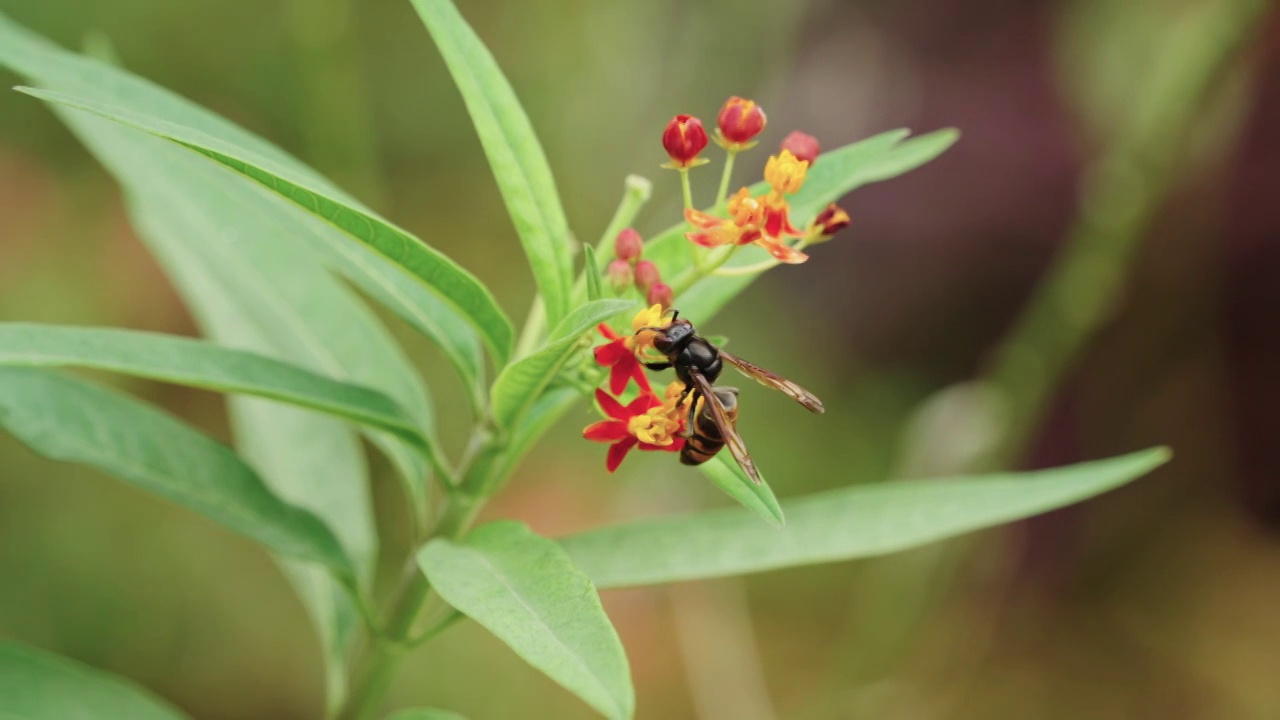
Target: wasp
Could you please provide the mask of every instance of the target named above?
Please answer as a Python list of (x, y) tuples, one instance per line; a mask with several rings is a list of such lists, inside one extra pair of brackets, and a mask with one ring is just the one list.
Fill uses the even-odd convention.
[(679, 311), (673, 311), (672, 320), (668, 326), (641, 328), (638, 332), (653, 331), (652, 347), (666, 357), (665, 361), (645, 362), (646, 368), (657, 371), (674, 368), (677, 378), (685, 385), (678, 401), (689, 399), (689, 414), (686, 426), (686, 443), (681, 452), (681, 461), (691, 466), (708, 461), (723, 447), (727, 446), (741, 468), (756, 484), (761, 482), (760, 475), (736, 427), (738, 411), (737, 388), (714, 387), (726, 363), (764, 385), (786, 394), (814, 413), (822, 413), (825, 407), (818, 398), (797, 384), (779, 375), (724, 351), (700, 336), (691, 322), (679, 317)]

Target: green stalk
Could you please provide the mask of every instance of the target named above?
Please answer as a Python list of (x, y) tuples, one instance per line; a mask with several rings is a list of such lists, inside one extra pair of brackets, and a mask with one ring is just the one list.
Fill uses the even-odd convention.
[(721, 206), (727, 203), (729, 190), (735, 159), (738, 151), (727, 148), (727, 155), (716, 197), (717, 206)]

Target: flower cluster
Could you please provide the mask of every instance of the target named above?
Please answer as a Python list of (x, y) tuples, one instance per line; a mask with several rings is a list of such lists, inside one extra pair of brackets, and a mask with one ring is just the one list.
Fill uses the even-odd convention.
[[(670, 160), (663, 166), (679, 171), (684, 195), (684, 217), (690, 228), (683, 234), (691, 243), (692, 268), (677, 269), (674, 282), (682, 289), (711, 274), (743, 274), (763, 271), (779, 263), (803, 263), (808, 257), (802, 249), (827, 239), (850, 223), (847, 212), (831, 204), (802, 231), (794, 225), (791, 197), (801, 189), (821, 150), (817, 139), (800, 131), (785, 136), (777, 152), (768, 158), (763, 169), (764, 191), (754, 195), (748, 186), (728, 194), (735, 155), (755, 147), (768, 122), (764, 110), (752, 100), (732, 96), (719, 111), (713, 138), (709, 136), (700, 119), (690, 115), (676, 115), (662, 133), (662, 144)], [(645, 375), (645, 362), (665, 359), (653, 349), (654, 329), (666, 328), (675, 293), (653, 261), (644, 258), (644, 238), (633, 228), (625, 228), (613, 238), (613, 258), (602, 272), (613, 295), (620, 297), (638, 291), (649, 306), (633, 317), (629, 334), (623, 334), (603, 323), (597, 327), (606, 342), (593, 348), (595, 363), (609, 370), (606, 388), (594, 392), (604, 419), (589, 426), (582, 432), (586, 439), (610, 444), (605, 467), (613, 473), (630, 450), (677, 452), (683, 447), (687, 406), (684, 384), (673, 382), (660, 398)], [(711, 212), (693, 208), (688, 171), (709, 161), (700, 155), (712, 141), (728, 153), (720, 188)], [(766, 249), (771, 258), (762, 264), (721, 268), (733, 253), (746, 244)], [(635, 215), (622, 213), (626, 223)]]
[[(661, 398), (655, 394), (643, 370), (643, 358), (652, 344), (653, 328), (661, 328), (668, 324), (663, 307), (656, 304), (636, 314), (632, 321), (633, 334), (622, 337), (605, 324), (598, 325), (598, 331), (609, 341), (594, 348), (596, 364), (610, 368), (609, 392), (599, 389), (595, 391), (596, 401), (607, 418), (584, 428), (583, 437), (596, 442), (610, 443), (606, 461), (606, 469), (613, 473), (631, 449), (677, 452), (683, 447), (685, 405), (680, 402), (684, 388), (681, 382), (672, 383)], [(633, 379), (639, 391), (635, 398), (625, 405), (619, 399), (627, 390)]]
[[(818, 218), (826, 217), (827, 222), (814, 221), (803, 233), (792, 224), (789, 197), (802, 188), (808, 171), (821, 153), (817, 138), (796, 130), (784, 138), (777, 154), (768, 157), (763, 175), (769, 190), (756, 196), (746, 186), (722, 200), (728, 217), (695, 209), (688, 195), (687, 171), (707, 161), (698, 157), (709, 142), (701, 121), (691, 115), (677, 115), (663, 132), (663, 145), (670, 159), (666, 166), (680, 170), (686, 190), (685, 220), (694, 228), (685, 235), (693, 244), (706, 248), (755, 245), (765, 250), (778, 262), (792, 264), (804, 262), (808, 257), (800, 248), (829, 239), (834, 232), (848, 224), (848, 215), (833, 204)], [(718, 113), (715, 141), (729, 154), (720, 194), (726, 196), (735, 154), (757, 145), (755, 139), (766, 127), (767, 119), (763, 109), (753, 101), (731, 96)], [(834, 216), (839, 222), (829, 222)]]

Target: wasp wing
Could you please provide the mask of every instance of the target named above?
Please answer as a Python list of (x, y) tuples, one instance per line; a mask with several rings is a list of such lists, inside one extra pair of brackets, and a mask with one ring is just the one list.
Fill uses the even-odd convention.
[(710, 409), (711, 417), (726, 445), (742, 469), (754, 483), (761, 484), (762, 480), (748, 451), (743, 440), (737, 432), (735, 424), (729, 416), (715, 392), (711, 382), (695, 368), (691, 368), (690, 375), (699, 394), (702, 398), (705, 407)]
[(732, 365), (742, 373), (768, 387), (781, 391), (798, 402), (811, 411), (819, 414), (824, 412), (824, 406), (820, 399), (797, 384), (772, 372), (743, 359), (720, 350), (719, 355), (722, 360)]

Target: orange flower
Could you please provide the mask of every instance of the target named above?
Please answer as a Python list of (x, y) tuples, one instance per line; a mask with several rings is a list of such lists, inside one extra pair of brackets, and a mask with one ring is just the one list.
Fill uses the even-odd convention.
[(769, 196), (758, 198), (752, 197), (748, 188), (743, 187), (730, 200), (728, 206), (730, 218), (721, 218), (693, 209), (685, 210), (686, 220), (699, 230), (685, 234), (688, 240), (704, 247), (753, 244), (760, 246), (781, 262), (794, 264), (804, 262), (808, 256), (790, 247), (779, 240), (781, 232), (770, 234), (769, 229), (770, 217), (781, 231), (790, 227), (787, 217), (787, 204), (785, 198), (779, 198), (782, 207), (768, 208)]
[(643, 451), (657, 451), (678, 452), (683, 448), (684, 440), (680, 433), (682, 423), (671, 414), (665, 404), (651, 392), (643, 393), (625, 407), (617, 400), (601, 390), (596, 389), (596, 398), (607, 418), (584, 428), (583, 438), (596, 442), (611, 443), (606, 458), (606, 470), (611, 473), (615, 471), (630, 450), (636, 447)]

